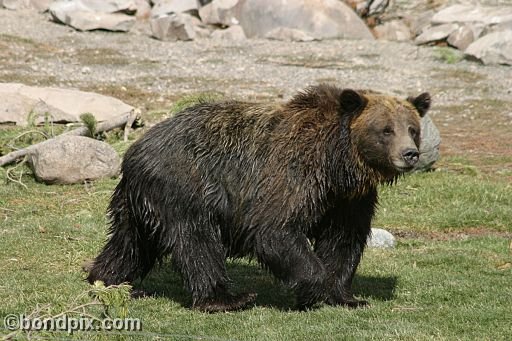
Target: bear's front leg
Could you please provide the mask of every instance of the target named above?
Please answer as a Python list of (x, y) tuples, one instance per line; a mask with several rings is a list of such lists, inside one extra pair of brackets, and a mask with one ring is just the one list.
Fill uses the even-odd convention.
[(356, 299), (352, 293), (352, 282), (366, 244), (367, 239), (371, 231), (371, 222), (374, 212), (376, 200), (376, 192), (371, 192), (368, 196), (357, 199), (346, 200), (339, 206), (329, 211), (321, 223), (315, 230), (313, 235), (315, 252), (322, 261), (327, 271), (327, 284), (329, 295), (326, 302), (331, 305), (342, 305), (350, 307), (366, 306), (368, 302)]
[(334, 305), (342, 305), (350, 307), (366, 306), (368, 302), (363, 300), (359, 300), (354, 297), (352, 291), (352, 282), (363, 252), (364, 244), (356, 243), (347, 243), (339, 242), (335, 243), (332, 239), (321, 239), (316, 241), (316, 245), (315, 250), (320, 259), (322, 259), (327, 271), (327, 283), (329, 295), (326, 301), (327, 304)]

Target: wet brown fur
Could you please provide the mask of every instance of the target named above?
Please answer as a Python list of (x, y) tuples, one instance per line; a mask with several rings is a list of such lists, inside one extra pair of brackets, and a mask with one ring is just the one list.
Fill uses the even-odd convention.
[[(392, 166), (397, 158), (394, 143), (418, 145), (419, 141), (409, 141), (401, 135), (409, 134), (412, 126), (419, 131), (419, 115), (428, 109), (430, 97), (426, 94), (406, 101), (368, 91), (345, 90), (332, 86), (321, 85), (307, 89), (285, 104), (263, 105), (239, 102), (201, 103), (155, 126), (126, 152), (122, 167), (123, 176), (113, 195), (109, 210), (111, 225), (109, 240), (90, 268), (88, 281), (102, 280), (108, 285), (144, 278), (157, 260), (170, 255), (174, 267), (183, 277), (186, 288), (192, 293), (193, 307), (209, 312), (241, 309), (255, 300), (255, 294), (232, 294), (225, 266), (226, 257), (253, 256), (278, 278), (295, 290), (298, 307), (304, 309), (318, 302), (336, 305), (358, 306), (366, 303), (354, 298), (351, 292), (351, 283), (366, 243), (377, 202), (377, 185), (381, 182), (391, 181), (402, 172)], [(382, 125), (396, 122), (394, 135), (382, 136)]]

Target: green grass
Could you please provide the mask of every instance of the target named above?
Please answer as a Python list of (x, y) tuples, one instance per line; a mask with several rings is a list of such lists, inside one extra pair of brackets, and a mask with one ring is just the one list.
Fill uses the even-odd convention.
[(448, 47), (435, 47), (434, 50), (435, 54), (435, 58), (436, 60), (444, 62), (448, 64), (454, 64), (460, 62), (463, 58), (463, 53), (456, 49)]
[(438, 230), (454, 230), (464, 228), (482, 227), (500, 231), (512, 231), (512, 184), (488, 179), (480, 175), (475, 167), (451, 164), (457, 171), (444, 169), (439, 171), (408, 176), (400, 180), (398, 186), (385, 186), (381, 188), (380, 194), (381, 206), (375, 224), (389, 227), (427, 231)]
[[(399, 238), (397, 248), (390, 250), (367, 249), (354, 283), (355, 295), (369, 300), (373, 306), (367, 309), (353, 310), (323, 306), (308, 312), (293, 311), (293, 294), (252, 262), (244, 260), (230, 261), (227, 268), (238, 290), (258, 292), (257, 307), (241, 312), (209, 315), (189, 310), (190, 298), (183, 289), (179, 277), (170, 270), (167, 261), (142, 284), (146, 290), (157, 292), (159, 296), (130, 301), (128, 316), (142, 319), (143, 332), (115, 334), (109, 333), (57, 333), (31, 334), (37, 336), (83, 339), (153, 339), (258, 340), (343, 340), (347, 339), (452, 340), (457, 339), (509, 340), (512, 334), (512, 293), (510, 286), (512, 279), (512, 252), (509, 239), (512, 232), (512, 187), (498, 176), (486, 176), (464, 158), (453, 158), (443, 162), (443, 168), (435, 172), (409, 175), (393, 186), (383, 186), (380, 193), (381, 202), (374, 226), (413, 232), (414, 237)], [(28, 189), (13, 183), (6, 183), (5, 170), (0, 168), (0, 319), (8, 314), (28, 314), (42, 304), (48, 304), (53, 314), (66, 310), (76, 296), (90, 289), (81, 268), (83, 262), (97, 255), (106, 238), (106, 206), (117, 179), (100, 180), (91, 185), (46, 186), (35, 182), (27, 175), (22, 178)], [(115, 149), (122, 152), (130, 145), (112, 138)], [(483, 232), (476, 235), (464, 235), (465, 230), (478, 227)], [(0, 130), (0, 140), (12, 136)], [(0, 335), (8, 333), (0, 323)], [(432, 232), (440, 238), (432, 239)]]

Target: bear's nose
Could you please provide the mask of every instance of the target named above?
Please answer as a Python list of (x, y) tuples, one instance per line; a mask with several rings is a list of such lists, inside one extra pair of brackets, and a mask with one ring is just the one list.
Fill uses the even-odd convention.
[(409, 148), (402, 152), (402, 157), (407, 164), (411, 166), (415, 165), (418, 162), (419, 158), (419, 154), (418, 150), (413, 148)]

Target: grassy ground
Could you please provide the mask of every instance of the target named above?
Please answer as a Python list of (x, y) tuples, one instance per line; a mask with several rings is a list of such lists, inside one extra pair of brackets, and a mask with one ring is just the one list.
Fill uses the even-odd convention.
[[(293, 312), (293, 295), (252, 262), (241, 260), (229, 262), (229, 272), (239, 290), (255, 291), (259, 294), (256, 307), (243, 312), (209, 315), (189, 310), (190, 298), (183, 290), (179, 278), (169, 270), (166, 262), (143, 283), (144, 289), (157, 291), (159, 296), (130, 301), (128, 316), (142, 319), (143, 332), (117, 334), (107, 333), (39, 333), (32, 336), (84, 339), (131, 339), (282, 340), (389, 339), (463, 339), (508, 340), (512, 337), (512, 185), (499, 171), (489, 172), (488, 167), (500, 163), (493, 159), (476, 163), (454, 155), (442, 160), (437, 171), (424, 174), (413, 174), (401, 179), (397, 185), (381, 188), (381, 204), (374, 225), (393, 230), (399, 238), (397, 248), (390, 250), (367, 250), (356, 278), (355, 289), (357, 296), (370, 300), (372, 306), (368, 309), (353, 310), (324, 306), (309, 312)], [(101, 180), (91, 185), (49, 186), (36, 183), (27, 175), (21, 179), (28, 188), (6, 181), (6, 169), (0, 168), (0, 318), (9, 314), (28, 314), (44, 303), (53, 315), (64, 311), (77, 296), (91, 288), (83, 281), (82, 262), (96, 256), (106, 237), (105, 210), (116, 179)], [(19, 132), (0, 130), (0, 142), (13, 139)], [(128, 143), (114, 142), (115, 149), (125, 151)], [(0, 335), (10, 333), (0, 327)]]

